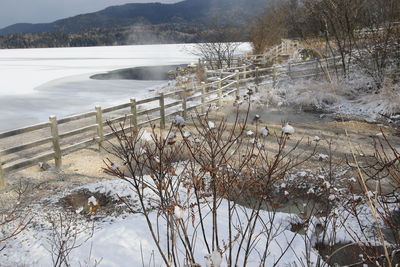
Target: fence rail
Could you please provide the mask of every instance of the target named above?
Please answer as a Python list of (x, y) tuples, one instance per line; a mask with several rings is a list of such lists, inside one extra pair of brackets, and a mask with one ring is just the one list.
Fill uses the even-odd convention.
[[(320, 75), (328, 68), (335, 66), (336, 62), (333, 58), (323, 61), (313, 61), (276, 66), (265, 68), (260, 68), (249, 65), (242, 65), (235, 68), (229, 68), (217, 71), (207, 71), (208, 83), (201, 84), (200, 88), (191, 88), (158, 95), (140, 100), (133, 98), (129, 102), (105, 108), (97, 107), (92, 111), (59, 119), (54, 116), (50, 116), (49, 121), (15, 130), (0, 133), (0, 141), (8, 138), (19, 137), (23, 139), (22, 135), (32, 135), (28, 139), (32, 141), (24, 144), (12, 145), (8, 147), (1, 147), (0, 154), (0, 189), (6, 186), (5, 174), (21, 169), (33, 166), (40, 162), (54, 159), (56, 167), (60, 167), (62, 163), (62, 157), (78, 149), (98, 143), (100, 150), (104, 141), (113, 137), (113, 133), (105, 130), (105, 122), (117, 123), (127, 120), (126, 130), (136, 130), (142, 126), (159, 121), (161, 128), (165, 128), (167, 118), (174, 115), (179, 114), (186, 118), (188, 112), (199, 107), (203, 113), (212, 102), (222, 106), (222, 98), (232, 94), (240, 95), (240, 84), (257, 81), (261, 79), (270, 79), (274, 87), (278, 79), (295, 79), (299, 77), (310, 77)], [(36, 151), (29, 151), (35, 148), (41, 148)], [(32, 140), (35, 136), (39, 136), (37, 140)], [(150, 106), (142, 108), (145, 104)], [(42, 147), (48, 145), (47, 149)]]

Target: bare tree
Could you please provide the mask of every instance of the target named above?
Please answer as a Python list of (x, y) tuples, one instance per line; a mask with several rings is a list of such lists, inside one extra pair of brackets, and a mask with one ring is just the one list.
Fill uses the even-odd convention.
[(262, 53), (269, 47), (281, 43), (281, 38), (287, 38), (289, 31), (290, 13), (296, 5), (293, 1), (284, 0), (286, 1), (270, 1), (262, 14), (256, 17), (254, 22), (251, 26), (250, 35), (250, 41), (253, 47), (253, 52), (257, 54)]
[[(399, 5), (398, 1), (392, 0), (357, 0), (353, 1), (339, 0), (324, 0), (320, 1), (310, 0), (306, 0), (302, 6), (303, 12), (316, 19), (319, 22), (310, 26), (315, 28), (310, 32), (318, 33), (325, 38), (327, 48), (330, 50), (330, 55), (340, 55), (341, 61), (341, 69), (344, 76), (348, 75), (350, 66), (357, 65), (373, 78), (378, 89), (381, 87), (386, 72), (391, 62), (398, 50), (399, 31), (398, 22), (400, 20), (399, 11)], [(310, 37), (304, 30), (302, 36), (306, 38)]]
[(205, 29), (201, 30), (198, 34), (201, 41), (193, 46), (195, 47), (190, 52), (204, 60), (205, 66), (214, 69), (222, 69), (224, 66), (231, 67), (234, 62), (234, 57), (237, 50), (243, 40), (243, 31), (240, 27), (229, 25), (229, 19), (222, 21), (222, 18), (215, 17), (210, 19)]

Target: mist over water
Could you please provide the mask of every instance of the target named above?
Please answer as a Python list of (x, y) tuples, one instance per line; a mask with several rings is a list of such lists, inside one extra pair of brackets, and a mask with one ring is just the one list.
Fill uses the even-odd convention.
[(179, 67), (184, 67), (188, 65), (168, 65), (166, 66), (155, 66), (139, 67), (116, 70), (105, 73), (96, 74), (91, 76), (90, 79), (103, 80), (155, 80), (153, 81), (160, 80), (167, 80), (170, 78), (168, 74), (169, 71), (175, 71)]

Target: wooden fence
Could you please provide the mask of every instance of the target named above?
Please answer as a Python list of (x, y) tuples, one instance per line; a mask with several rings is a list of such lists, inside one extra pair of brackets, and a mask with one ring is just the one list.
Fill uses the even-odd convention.
[[(0, 139), (3, 143), (0, 149), (0, 188), (4, 188), (6, 184), (6, 173), (33, 166), (39, 163), (54, 159), (56, 168), (60, 168), (62, 164), (62, 157), (77, 150), (96, 144), (101, 148), (104, 141), (111, 138), (115, 135), (104, 125), (107, 121), (111, 123), (128, 122), (125, 130), (136, 130), (145, 125), (159, 121), (161, 129), (166, 127), (167, 118), (179, 114), (186, 118), (188, 113), (195, 109), (200, 109), (204, 113), (210, 104), (215, 103), (220, 106), (224, 97), (231, 94), (240, 95), (240, 84), (257, 81), (264, 79), (269, 79), (274, 87), (279, 80), (313, 77), (324, 74), (324, 63), (328, 68), (335, 65), (335, 59), (329, 59), (325, 62), (311, 61), (266, 68), (260, 68), (249, 65), (215, 71), (207, 71), (207, 82), (199, 85), (195, 88), (188, 88), (168, 93), (160, 93), (159, 95), (144, 99), (137, 99), (133, 98), (127, 103), (105, 108), (98, 106), (92, 111), (59, 119), (54, 116), (49, 116), (49, 121), (35, 125), (6, 132), (0, 133)], [(15, 140), (31, 140), (26, 143), (15, 143)], [(12, 139), (7, 146), (3, 144)]]

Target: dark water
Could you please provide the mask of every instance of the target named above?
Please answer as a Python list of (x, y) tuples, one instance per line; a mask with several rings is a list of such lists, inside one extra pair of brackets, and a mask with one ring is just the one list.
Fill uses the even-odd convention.
[(187, 65), (166, 65), (164, 66), (154, 66), (138, 67), (122, 69), (106, 72), (108, 73), (102, 73), (93, 75), (89, 78), (97, 80), (151, 80), (155, 81), (160, 80), (169, 80), (168, 71), (175, 71), (179, 67), (184, 67)]

